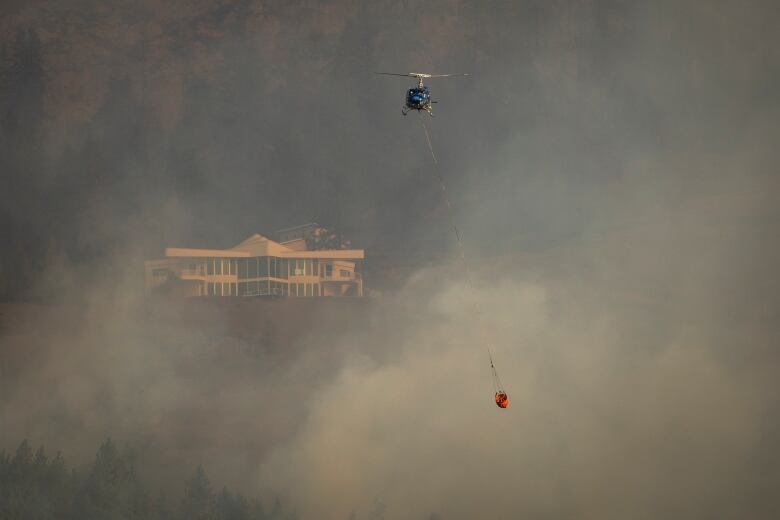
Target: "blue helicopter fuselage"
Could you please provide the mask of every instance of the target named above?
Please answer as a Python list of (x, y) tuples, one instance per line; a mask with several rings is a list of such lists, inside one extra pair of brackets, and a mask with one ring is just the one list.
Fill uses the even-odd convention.
[(428, 108), (431, 102), (429, 90), (427, 86), (411, 88), (407, 91), (406, 100), (406, 106), (411, 109), (424, 110)]

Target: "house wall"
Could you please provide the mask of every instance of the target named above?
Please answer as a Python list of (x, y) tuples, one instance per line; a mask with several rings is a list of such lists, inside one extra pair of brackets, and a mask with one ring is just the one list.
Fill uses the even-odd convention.
[[(159, 287), (176, 282), (187, 290), (177, 292), (189, 297), (206, 296), (262, 296), (269, 295), (299, 297), (343, 296), (359, 296), (363, 294), (362, 277), (356, 270), (357, 263), (350, 258), (363, 258), (363, 250), (334, 250), (310, 251), (305, 249), (305, 239), (301, 237), (281, 245), (256, 233), (231, 250), (166, 248), (166, 258), (145, 262), (145, 285), (148, 294)], [(305, 230), (295, 229), (296, 233), (304, 234)]]

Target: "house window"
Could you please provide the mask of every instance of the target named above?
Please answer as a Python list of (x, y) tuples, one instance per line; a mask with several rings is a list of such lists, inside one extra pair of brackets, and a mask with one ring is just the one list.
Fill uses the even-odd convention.
[(269, 264), (270, 258), (266, 256), (262, 256), (257, 259), (258, 264), (257, 277), (265, 277), (269, 276)]
[(325, 264), (325, 277), (329, 277), (328, 278), (332, 277), (332, 274), (333, 268), (332, 264)]
[(350, 276), (350, 271), (342, 269), (340, 271), (340, 276), (343, 278), (349, 278)]

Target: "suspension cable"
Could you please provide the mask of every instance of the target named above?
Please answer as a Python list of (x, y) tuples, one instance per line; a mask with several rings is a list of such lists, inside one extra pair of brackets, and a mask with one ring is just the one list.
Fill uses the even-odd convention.
[[(472, 295), (476, 294), (475, 285), (471, 269), (465, 253), (465, 248), (463, 244), (462, 238), (455, 220), (453, 207), (446, 189), (446, 185), (443, 176), (439, 170), (438, 163), (431, 141), (429, 132), (421, 113), (418, 111), (419, 118), (425, 134), (426, 140), (434, 165), (433, 169), (441, 190), (441, 194), (446, 206), (449, 220), (450, 226), (456, 238), (459, 254)], [(503, 386), (496, 370), (489, 345), (487, 341), (487, 336), (484, 322), (479, 305), (475, 297), (472, 301), (476, 314), (479, 319), (482, 338), (485, 348), (489, 357), (493, 382), (496, 392), (505, 393)]]

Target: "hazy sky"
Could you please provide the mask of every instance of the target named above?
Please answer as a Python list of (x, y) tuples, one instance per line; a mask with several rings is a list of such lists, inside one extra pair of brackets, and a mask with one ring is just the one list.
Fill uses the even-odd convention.
[[(205, 464), (214, 480), (264, 494), (281, 493), (307, 518), (367, 518), (385, 506), (384, 518), (425, 518), (434, 511), (444, 518), (771, 518), (779, 506), (773, 490), (780, 479), (778, 398), (778, 282), (780, 41), (776, 33), (780, 11), (774, 3), (569, 1), (481, 2), (284, 2), (151, 0), (142, 2), (21, 2), (0, 10), (0, 53), (3, 57), (0, 177), (0, 277), (4, 299), (65, 300), (65, 307), (4, 307), (1, 335), (0, 443), (11, 447), (25, 436), (83, 458), (108, 434), (165, 463)], [(313, 322), (269, 338), (261, 327), (239, 333), (235, 312), (217, 307), (151, 308), (140, 296), (140, 262), (169, 246), (229, 247), (247, 236), (313, 220), (342, 228), (371, 257), (416, 258), (411, 275), (361, 309), (307, 308)], [(430, 81), (437, 117), (426, 120), (475, 274), (475, 287), (465, 285), (418, 116), (399, 114), (408, 80), (374, 75), (374, 71), (470, 72), (470, 77)], [(493, 406), (484, 345), (492, 347), (513, 404), (504, 412)], [(249, 303), (244, 316), (266, 312), (289, 325), (290, 316)], [(437, 269), (423, 265), (444, 252), (454, 261)]]

